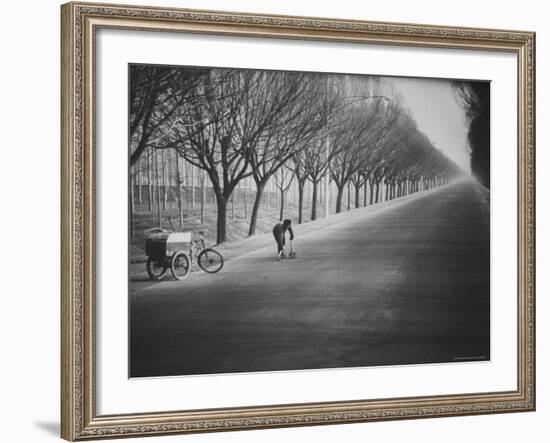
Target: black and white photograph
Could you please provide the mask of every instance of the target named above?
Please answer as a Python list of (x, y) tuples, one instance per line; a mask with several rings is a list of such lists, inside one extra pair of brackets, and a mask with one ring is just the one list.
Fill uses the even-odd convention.
[(129, 64), (128, 202), (129, 378), (384, 366), (484, 362), (491, 360), (490, 287), (490, 122), (491, 82), (472, 79), (442, 79), (335, 73), (261, 70), (214, 67)]
[(550, 105), (550, 30), (546, 3), (528, 0), (517, 4), (463, 0), (455, 6), (433, 0), (376, 2), (285, 0), (134, 0), (120, 3), (103, 0), (31, 0), (5, 3), (2, 33), (2, 205), (2, 422), (1, 441), (8, 443), (88, 442), (121, 439), (155, 443), (403, 442), (408, 443), (540, 443), (547, 440), (550, 414), (550, 296), (550, 232), (543, 227), (550, 224), (550, 148)]

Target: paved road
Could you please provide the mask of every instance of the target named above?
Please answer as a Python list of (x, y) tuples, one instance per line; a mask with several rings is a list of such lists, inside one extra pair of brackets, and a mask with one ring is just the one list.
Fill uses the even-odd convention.
[(490, 282), (489, 275), (489, 210), (487, 201), (477, 184), (463, 181), (391, 205), (380, 211), (353, 218), (297, 238), (299, 259), (278, 262), (273, 258), (274, 248), (264, 248), (231, 262), (217, 275), (194, 273), (187, 281), (157, 283), (132, 294), (130, 313), (131, 376), (143, 376), (301, 369), (484, 360), (490, 358), (489, 321)]

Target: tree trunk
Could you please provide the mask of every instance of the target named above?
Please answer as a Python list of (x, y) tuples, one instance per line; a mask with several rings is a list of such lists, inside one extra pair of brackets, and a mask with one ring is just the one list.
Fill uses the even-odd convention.
[(152, 158), (151, 151), (152, 150), (148, 149), (147, 154), (147, 181), (148, 203), (148, 211), (151, 212), (153, 211), (153, 206), (152, 199), (153, 201), (152, 178), (153, 169), (152, 164)]
[(134, 205), (135, 207), (134, 197), (135, 199), (134, 190), (134, 175), (132, 172), (130, 175), (130, 235), (133, 239), (135, 230), (134, 227), (134, 214), (135, 210)]
[(141, 205), (142, 203), (142, 176), (141, 167), (143, 162), (143, 158), (140, 158), (139, 162), (138, 163), (138, 171), (136, 174), (136, 179), (138, 194), (138, 204)]
[(188, 216), (189, 214), (189, 165), (186, 163), (184, 163), (185, 175), (185, 185), (186, 205), (186, 212)]
[(176, 154), (176, 176), (177, 174), (176, 181), (177, 190), (178, 208), (179, 224), (181, 229), (183, 229), (183, 212), (182, 189), (182, 182), (180, 174), (180, 160)]
[(245, 220), (248, 216), (248, 200), (247, 195), (248, 197), (247, 190), (247, 183), (248, 179), (245, 179), (244, 182), (244, 190), (243, 188), (244, 194), (244, 214)]
[(168, 186), (169, 198), (168, 196), (169, 212), (171, 218), (172, 216), (172, 206), (173, 208), (172, 202), (173, 204), (172, 187), (170, 174), (171, 172), (170, 164), (169, 162), (168, 171)]
[(341, 213), (342, 209), (342, 205), (343, 193), (345, 185), (345, 184), (339, 185), (341, 184), (337, 184), (337, 191), (336, 204), (336, 208), (335, 212), (337, 213)]
[(191, 209), (195, 209), (195, 167), (192, 165), (190, 165), (191, 173)]
[(220, 244), (226, 241), (226, 228), (227, 206), (227, 200), (222, 194), (218, 193), (216, 194), (217, 212), (217, 244)]
[(349, 211), (351, 207), (351, 184), (348, 180), (347, 187), (347, 210)]
[(379, 203), (380, 199), (379, 190), (380, 192), (380, 181), (376, 181), (376, 192), (375, 190), (376, 195), (375, 202), (376, 204)]
[(280, 192), (280, 207), (279, 220), (281, 221), (283, 220), (285, 199), (284, 193), (285, 194), (283, 189), (281, 189)]
[(269, 217), (270, 205), (270, 186), (269, 179), (267, 179), (266, 186), (266, 195), (267, 211)]
[(300, 225), (303, 221), (303, 209), (304, 193), (304, 189), (305, 181), (299, 181), (298, 184), (298, 222)]
[(368, 185), (366, 179), (363, 185), (363, 206), (366, 207), (367, 205), (367, 191)]
[(155, 152), (155, 179), (156, 183), (157, 199), (157, 223), (160, 228), (161, 226), (161, 205), (160, 184), (159, 180), (158, 161), (158, 154), (159, 153)]
[(166, 174), (165, 153), (163, 149), (161, 152), (162, 170), (162, 174), (163, 198), (162, 209), (166, 211), (167, 203), (167, 195)]
[(370, 194), (369, 199), (369, 205), (372, 205), (374, 202), (374, 182), (372, 179), (370, 180), (369, 181)]
[(255, 232), (257, 223), (257, 219), (260, 207), (262, 197), (266, 183), (266, 181), (256, 182), (257, 189), (253, 206), (251, 215), (248, 235), (251, 236), (255, 235)]
[(355, 208), (359, 208), (360, 206), (360, 192), (361, 186), (359, 183), (355, 183), (357, 184), (354, 184), (355, 188)]
[(317, 210), (317, 201), (318, 185), (318, 181), (312, 181), (312, 200), (311, 217), (311, 221), (312, 221), (316, 220)]
[(200, 182), (201, 186), (201, 203), (200, 208), (201, 220), (201, 224), (204, 224), (205, 209), (206, 199), (206, 175), (204, 171), (203, 170), (202, 175)]

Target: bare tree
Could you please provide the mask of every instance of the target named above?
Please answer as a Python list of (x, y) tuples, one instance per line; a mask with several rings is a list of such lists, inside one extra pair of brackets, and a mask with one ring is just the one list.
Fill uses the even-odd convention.
[(198, 98), (177, 118), (183, 119), (183, 124), (174, 127), (169, 140), (188, 161), (208, 174), (216, 198), (218, 218), (217, 227), (217, 243), (225, 242), (226, 232), (226, 209), (228, 200), (238, 183), (244, 178), (254, 173), (255, 158), (254, 154), (259, 150), (272, 153), (263, 155), (271, 163), (277, 162), (284, 163), (273, 152), (284, 152), (291, 140), (275, 136), (284, 126), (286, 134), (292, 134), (291, 125), (300, 122), (300, 112), (292, 112), (292, 107), (301, 95), (304, 85), (298, 78), (288, 73), (277, 73), (257, 71), (212, 70), (208, 76), (204, 76), (200, 94), (196, 94)]
[(319, 137), (325, 126), (327, 108), (325, 104), (325, 95), (317, 75), (297, 73), (272, 73), (273, 77), (270, 81), (269, 87), (274, 89), (268, 92), (266, 99), (279, 104), (275, 109), (276, 113), (272, 118), (270, 125), (266, 127), (260, 142), (250, 153), (250, 163), (252, 171), (252, 176), (256, 185), (256, 194), (251, 216), (249, 231), (249, 235), (255, 235), (256, 223), (263, 192), (271, 177), (286, 163), (311, 142)]
[(200, 79), (209, 70), (201, 69), (186, 70), (163, 66), (141, 65), (130, 65), (129, 72), (131, 88), (129, 97), (130, 119), (129, 123), (131, 154), (129, 164), (134, 165), (148, 146), (154, 146), (155, 139), (161, 138), (166, 130), (166, 124), (173, 120), (173, 116), (186, 101), (192, 97), (192, 93)]
[(305, 186), (308, 176), (306, 167), (307, 161), (306, 162), (307, 152), (305, 149), (298, 152), (293, 155), (294, 173), (296, 179), (298, 194), (298, 222), (300, 225), (303, 221), (303, 214), (304, 196)]
[(293, 181), (294, 175), (292, 170), (288, 168), (284, 167), (279, 169), (279, 172), (274, 175), (275, 185), (279, 191), (280, 201), (279, 220), (283, 220), (284, 211), (285, 205), (285, 194), (289, 189)]
[(330, 168), (331, 176), (337, 188), (336, 205), (336, 213), (341, 212), (343, 192), (349, 181), (355, 176), (366, 169), (380, 151), (380, 145), (390, 131), (395, 122), (399, 109), (398, 105), (377, 98), (373, 99), (367, 98), (351, 104), (345, 121), (341, 122), (337, 131), (333, 136), (333, 142), (339, 146), (338, 152), (332, 161)]
[[(231, 202), (231, 216), (235, 218), (236, 189), (241, 189), (246, 217), (250, 214), (249, 235), (254, 235), (264, 191), (279, 196), (279, 217), (284, 217), (286, 194), (294, 181), (298, 196), (298, 223), (302, 222), (306, 189), (311, 191), (311, 219), (316, 220), (320, 182), (329, 175), (336, 189), (336, 212), (341, 212), (343, 196), (347, 185), (349, 208), (351, 204), (351, 186), (355, 191), (355, 207), (360, 207), (360, 192), (363, 188), (363, 204), (367, 204), (367, 185), (371, 203), (393, 198), (446, 182), (458, 171), (418, 130), (414, 121), (403, 108), (398, 97), (390, 99), (384, 95), (381, 81), (374, 77), (339, 76), (337, 80), (325, 74), (222, 69), (135, 67), (130, 72), (132, 83), (130, 102), (131, 165), (138, 166), (141, 152), (149, 153), (145, 159), (150, 211), (155, 209), (159, 227), (169, 200), (171, 213), (175, 182), (179, 224), (183, 226), (182, 168), (185, 176), (187, 207), (194, 208), (196, 185), (200, 187), (200, 208), (201, 224), (206, 220), (206, 197), (213, 198), (217, 211), (216, 236), (218, 244), (226, 241), (227, 205)], [(253, 180), (256, 190), (252, 209), (248, 211), (248, 180)], [(141, 175), (132, 177), (132, 195), (141, 182)], [(325, 187), (324, 198), (328, 200), (329, 192)]]

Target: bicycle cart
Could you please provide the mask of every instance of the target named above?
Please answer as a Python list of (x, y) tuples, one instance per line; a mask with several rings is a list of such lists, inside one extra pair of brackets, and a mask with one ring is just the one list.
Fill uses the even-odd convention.
[(173, 276), (180, 281), (186, 278), (190, 270), (191, 262), (186, 252), (190, 247), (191, 243), (191, 232), (168, 232), (163, 230), (149, 234), (146, 240), (146, 248), (147, 262), (146, 266), (147, 272), (151, 280), (157, 280), (161, 279), (169, 267)]
[(188, 277), (192, 266), (195, 262), (204, 271), (208, 273), (215, 273), (222, 269), (224, 263), (223, 258), (220, 253), (211, 248), (206, 248), (204, 240), (204, 233), (200, 230), (198, 240), (191, 240), (191, 232), (169, 232), (162, 230), (158, 230), (149, 234), (146, 240), (147, 272), (151, 280), (158, 280), (163, 277), (169, 267), (173, 276), (178, 280), (182, 280)]

